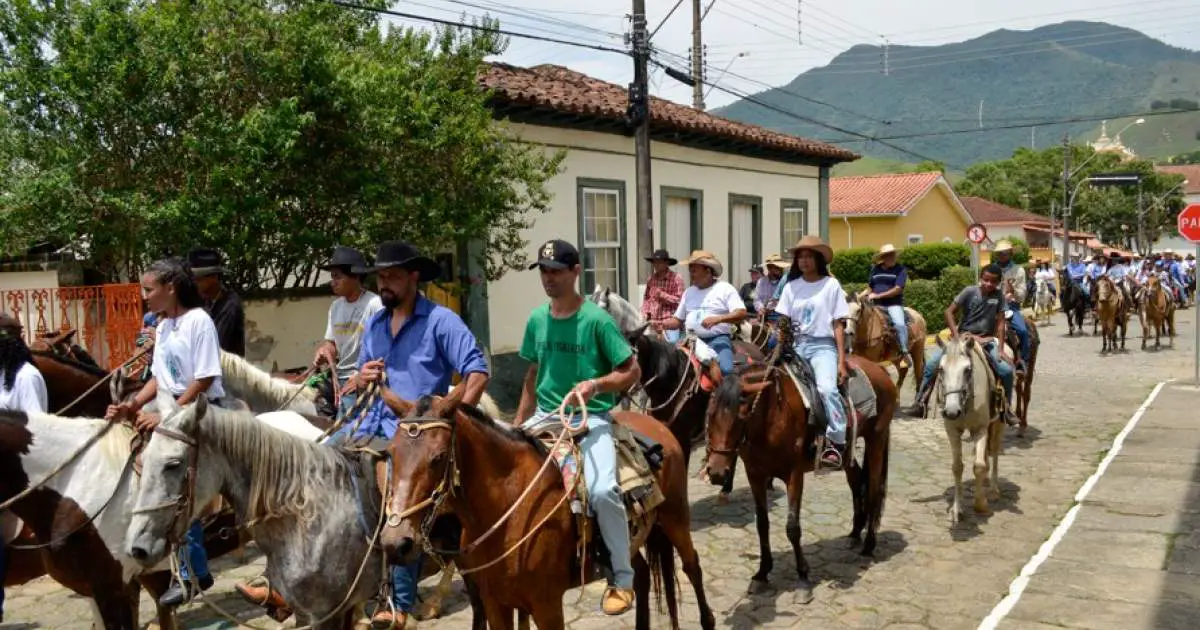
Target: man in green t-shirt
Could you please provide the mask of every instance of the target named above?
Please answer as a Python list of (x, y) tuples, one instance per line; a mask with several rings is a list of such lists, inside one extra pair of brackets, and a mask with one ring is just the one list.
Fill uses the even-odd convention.
[(616, 403), (616, 394), (627, 390), (640, 379), (640, 370), (629, 345), (608, 313), (578, 293), (577, 284), (581, 268), (578, 250), (566, 241), (552, 240), (539, 247), (537, 260), (529, 269), (540, 269), (541, 283), (551, 302), (534, 310), (527, 323), (520, 356), (531, 363), (525, 378), (516, 418), (527, 426), (534, 426), (557, 412), (564, 399), (574, 390), (587, 402), (588, 429), (580, 441), (584, 474), (591, 507), (595, 513), (599, 531), (610, 554), (613, 578), (602, 600), (602, 610), (609, 615), (621, 615), (632, 607), (634, 598), (630, 543), (627, 516), (617, 478), (617, 460), (609, 413)]

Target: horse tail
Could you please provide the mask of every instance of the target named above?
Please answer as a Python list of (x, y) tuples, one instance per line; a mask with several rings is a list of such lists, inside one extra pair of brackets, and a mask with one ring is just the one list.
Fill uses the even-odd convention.
[(652, 529), (648, 536), (645, 544), (653, 590), (659, 614), (663, 613), (663, 598), (665, 590), (668, 611), (673, 626), (678, 624), (678, 600), (681, 596), (680, 585), (676, 579), (674, 557), (674, 547), (662, 528), (656, 525)]

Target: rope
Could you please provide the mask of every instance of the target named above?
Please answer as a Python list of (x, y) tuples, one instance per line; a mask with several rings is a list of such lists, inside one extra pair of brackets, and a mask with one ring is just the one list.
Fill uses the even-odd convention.
[(316, 371), (317, 367), (314, 365), (308, 368), (301, 376), (299, 385), (295, 391), (280, 405), (277, 407), (276, 411), (280, 411), (283, 410), (289, 406), (299, 394), (307, 388), (305, 381)]
[(129, 472), (136, 457), (136, 453), (131, 453), (127, 460), (120, 476), (110, 496), (96, 512), (73, 529), (69, 533), (49, 542), (30, 545), (16, 544), (7, 544), (8, 548), (19, 550), (37, 550), (56, 546), (90, 525), (108, 508), (126, 480)]
[(152, 346), (142, 349), (116, 368), (111, 371), (94, 384), (78, 397), (53, 414), (60, 416), (87, 397), (100, 386), (108, 381), (119, 371), (130, 365), (136, 360), (142, 357), (148, 352), (152, 350)]
[(37, 483), (31, 485), (21, 492), (6, 501), (0, 503), (0, 511), (4, 511), (17, 502), (27, 497), (44, 486), (53, 478), (74, 462), (111, 430), (116, 422), (106, 422), (104, 427), (92, 436), (64, 461)]

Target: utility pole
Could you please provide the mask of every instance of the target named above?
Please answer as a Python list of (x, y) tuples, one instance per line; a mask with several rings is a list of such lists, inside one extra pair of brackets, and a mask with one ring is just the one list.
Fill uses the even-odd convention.
[(691, 58), (691, 65), (693, 85), (693, 107), (703, 112), (705, 108), (704, 97), (704, 66), (702, 56), (702, 38), (701, 27), (703, 16), (701, 9), (701, 0), (692, 0), (693, 20)]
[(1064, 159), (1062, 177), (1063, 189), (1062, 222), (1063, 240), (1061, 264), (1065, 267), (1069, 260), (1069, 221), (1072, 210), (1070, 202), (1070, 158), (1071, 152), (1069, 132), (1064, 132), (1063, 142)]
[(1145, 241), (1145, 230), (1144, 230), (1146, 210), (1143, 201), (1143, 188), (1142, 183), (1139, 178), (1138, 186), (1137, 213), (1137, 242), (1135, 251), (1140, 255), (1144, 255), (1143, 244)]
[(651, 110), (648, 89), (648, 72), (649, 46), (645, 8), (645, 0), (633, 0), (632, 37), (634, 66), (634, 82), (629, 89), (629, 113), (631, 121), (636, 127), (635, 137), (636, 187), (636, 212), (638, 231), (639, 282), (649, 276), (649, 263), (645, 260), (650, 257), (654, 249), (651, 175), (650, 134), (650, 124)]
[(882, 54), (883, 75), (889, 76), (890, 71), (889, 48), (889, 42), (887, 38), (881, 35), (883, 41), (881, 50)]

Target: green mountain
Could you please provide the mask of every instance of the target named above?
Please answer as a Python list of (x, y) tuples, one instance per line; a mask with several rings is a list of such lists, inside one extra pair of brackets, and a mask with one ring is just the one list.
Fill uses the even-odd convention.
[[(1019, 146), (1041, 147), (1060, 142), (1065, 132), (1076, 142), (1093, 141), (1100, 133), (1100, 119), (1109, 117), (1108, 131), (1111, 136), (1137, 117), (1127, 114), (1147, 112), (1145, 123), (1132, 127), (1120, 139), (1142, 157), (1161, 157), (1200, 148), (1200, 111), (1173, 112), (1200, 102), (1200, 53), (1168, 45), (1131, 29), (1103, 23), (1073, 21), (1022, 31), (1001, 29), (971, 40), (938, 46), (888, 46), (884, 73), (884, 50), (879, 46), (856, 45), (835, 58), (828, 66), (806, 71), (784, 86), (750, 96), (770, 108), (744, 99), (715, 111), (721, 115), (821, 140), (855, 140), (838, 144), (874, 157), (914, 163), (928, 157), (945, 162), (950, 169), (962, 169), (975, 162), (1008, 157)], [(883, 140), (903, 150), (875, 141), (870, 142), (776, 111), (772, 108)], [(1079, 120), (1068, 124), (1054, 121)]]

